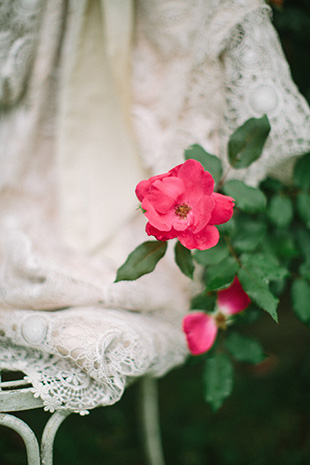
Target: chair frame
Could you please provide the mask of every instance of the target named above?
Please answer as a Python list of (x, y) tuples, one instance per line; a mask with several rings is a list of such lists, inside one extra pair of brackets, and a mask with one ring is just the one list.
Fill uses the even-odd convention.
[[(42, 398), (35, 398), (31, 388), (25, 379), (21, 379), (12, 381), (1, 381), (1, 372), (0, 374), (0, 426), (8, 427), (18, 433), (22, 439), (26, 448), (27, 460), (28, 465), (53, 465), (53, 456), (54, 440), (59, 428), (63, 422), (72, 412), (68, 410), (58, 410), (51, 415), (44, 428), (40, 446), (35, 434), (28, 424), (19, 418), (13, 415), (12, 412), (23, 411), (41, 408), (44, 406)], [(148, 465), (165, 465), (160, 435), (157, 384), (153, 378), (145, 377), (141, 381), (141, 419), (144, 436), (146, 461)]]

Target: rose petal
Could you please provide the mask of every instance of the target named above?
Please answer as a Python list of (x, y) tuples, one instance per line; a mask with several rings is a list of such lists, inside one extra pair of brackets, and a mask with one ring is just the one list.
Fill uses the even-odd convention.
[(168, 231), (172, 228), (173, 220), (175, 215), (173, 210), (168, 211), (167, 215), (159, 214), (156, 210), (151, 202), (150, 202), (148, 197), (142, 201), (141, 206), (145, 211), (145, 215), (153, 226), (158, 229), (162, 231)]
[(150, 188), (150, 192), (148, 195), (149, 200), (153, 205), (156, 210), (161, 213), (166, 213), (169, 209), (174, 208), (175, 204), (178, 203), (178, 199), (184, 194), (184, 185), (181, 179), (174, 177), (169, 177), (162, 180), (156, 180)]
[(209, 196), (212, 194), (214, 187), (214, 181), (212, 175), (208, 171), (204, 171), (203, 166), (197, 161), (193, 159), (189, 159), (182, 165), (180, 167), (178, 171), (178, 177), (184, 182), (185, 188), (189, 195), (188, 201), (201, 197), (202, 195)]
[(159, 230), (154, 227), (149, 223), (147, 223), (146, 228), (146, 233), (150, 236), (154, 236), (157, 240), (162, 241), (164, 241), (175, 238), (177, 233), (173, 229), (169, 231), (163, 231)]
[(216, 193), (212, 193), (212, 197), (215, 201), (215, 205), (211, 215), (210, 224), (216, 225), (224, 223), (230, 220), (233, 214), (234, 200), (233, 198), (228, 196)]
[(247, 294), (244, 291), (237, 276), (236, 276), (231, 286), (225, 289), (218, 291), (217, 296), (217, 303), (220, 310), (225, 313), (232, 315), (240, 312), (244, 310), (248, 307), (251, 302), (251, 300)]
[(194, 312), (185, 316), (183, 320), (183, 330), (186, 336), (187, 344), (190, 351), (193, 355), (198, 355), (203, 353), (209, 350), (213, 345), (215, 341), (217, 335), (218, 329), (215, 322), (214, 318), (202, 312)]
[(139, 199), (141, 203), (145, 197), (149, 192), (149, 190), (152, 185), (156, 180), (160, 180), (170, 175), (166, 173), (163, 174), (160, 174), (152, 177), (147, 180), (140, 181), (136, 187), (135, 192), (138, 199)]
[(215, 226), (211, 225), (207, 225), (207, 226), (197, 233), (194, 233), (189, 229), (186, 230), (177, 234), (176, 238), (177, 237), (183, 246), (189, 249), (194, 249), (205, 250), (215, 246), (219, 240), (219, 232)]
[(212, 196), (205, 196), (200, 198), (199, 202), (193, 205), (192, 209), (194, 217), (194, 224), (191, 230), (195, 233), (198, 233), (200, 231), (210, 222), (211, 215), (215, 205), (215, 202)]

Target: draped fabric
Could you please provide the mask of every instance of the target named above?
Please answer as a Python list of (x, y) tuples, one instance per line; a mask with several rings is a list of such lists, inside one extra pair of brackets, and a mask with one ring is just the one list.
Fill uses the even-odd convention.
[(67, 409), (81, 413), (100, 405), (109, 405), (119, 400), (127, 384), (141, 375), (161, 376), (174, 367), (183, 363), (188, 353), (181, 328), (182, 317), (188, 311), (190, 298), (196, 287), (178, 269), (174, 262), (172, 245), (154, 272), (133, 282), (114, 283), (116, 271), (133, 248), (147, 239), (143, 215), (138, 211), (134, 191), (136, 183), (143, 178), (165, 171), (182, 162), (184, 148), (196, 142), (224, 160), (227, 137), (231, 131), (249, 117), (268, 113), (273, 129), (263, 156), (250, 169), (230, 174), (255, 185), (270, 172), (288, 178), (292, 161), (310, 147), (309, 108), (293, 83), (276, 34), (270, 22), (270, 10), (263, 1), (219, 0), (176, 1), (138, 0), (135, 4), (127, 0), (32, 0), (6, 1), (0, 4), (0, 271), (0, 369), (22, 370), (48, 410)]

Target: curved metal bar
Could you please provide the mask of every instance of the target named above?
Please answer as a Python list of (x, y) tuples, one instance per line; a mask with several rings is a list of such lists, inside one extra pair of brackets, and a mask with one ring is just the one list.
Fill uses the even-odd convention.
[(60, 426), (67, 416), (69, 416), (72, 412), (68, 411), (64, 411), (56, 411), (49, 419), (44, 429), (41, 442), (41, 465), (53, 465), (53, 448), (55, 436)]
[(36, 437), (34, 433), (31, 429), (25, 422), (18, 418), (12, 415), (6, 414), (0, 414), (0, 425), (7, 427), (17, 432), (22, 438), (24, 442), (26, 447), (27, 459), (28, 464), (35, 465), (40, 465), (40, 455), (38, 442)]
[(0, 391), (0, 413), (26, 410), (43, 407), (43, 402), (41, 398), (35, 398), (31, 388), (25, 388), (21, 389), (16, 389), (12, 390)]
[(141, 399), (142, 415), (142, 422), (145, 441), (145, 447), (146, 457), (149, 465), (165, 465), (165, 464), (161, 440), (158, 404), (158, 396), (157, 383), (155, 379), (150, 377), (143, 377), (141, 381), (142, 393)]

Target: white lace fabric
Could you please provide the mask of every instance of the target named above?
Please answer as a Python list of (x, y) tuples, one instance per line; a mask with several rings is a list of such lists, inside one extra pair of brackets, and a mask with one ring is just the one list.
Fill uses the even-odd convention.
[[(116, 0), (71, 0), (66, 10), (66, 2), (32, 0), (11, 2), (7, 0), (0, 7), (0, 55), (0, 97), (2, 104), (0, 119), (0, 273), (0, 369), (20, 370), (26, 374), (36, 396), (42, 397), (46, 410), (65, 409), (83, 413), (99, 405), (110, 405), (119, 400), (126, 386), (134, 379), (143, 375), (162, 376), (170, 369), (183, 363), (188, 353), (181, 327), (182, 316), (188, 311), (192, 287), (174, 263), (172, 245), (154, 272), (133, 282), (114, 283), (116, 271), (133, 248), (148, 238), (144, 232), (145, 221), (141, 212), (132, 211), (132, 199), (126, 203), (128, 188), (122, 191), (122, 208), (114, 207), (118, 217), (114, 226), (108, 218), (126, 176), (128, 158), (119, 158), (121, 144), (128, 145), (127, 155), (134, 158), (137, 146), (147, 176), (168, 170), (183, 160), (183, 149), (197, 142), (213, 153), (225, 159), (225, 145), (229, 133), (249, 117), (267, 113), (271, 121), (272, 131), (262, 159), (246, 171), (230, 173), (255, 185), (269, 173), (282, 171), (282, 178), (289, 175), (290, 161), (310, 147), (309, 109), (290, 77), (289, 70), (269, 19), (269, 9), (262, 1), (220, 0), (177, 1), (137, 0), (134, 19), (131, 1), (124, 10)], [(95, 38), (86, 34), (89, 28), (99, 34), (102, 25), (105, 66), (98, 59), (98, 69), (90, 71), (92, 86), (99, 94), (88, 93), (87, 112), (83, 113), (83, 88), (75, 79), (88, 71), (83, 67), (74, 76), (74, 70), (82, 58), (80, 49), (72, 47), (72, 38), (81, 33), (84, 41)], [(116, 76), (112, 94), (116, 108), (113, 118), (100, 109), (100, 72), (107, 83)], [(136, 141), (128, 124), (128, 40), (132, 48), (132, 94), (131, 111)], [(101, 128), (104, 123), (111, 133), (109, 141), (102, 139)], [(140, 169), (136, 162), (131, 165), (133, 180)], [(90, 21), (102, 21), (93, 30)], [(119, 46), (117, 31), (123, 31)], [(117, 137), (125, 126), (123, 137)], [(85, 47), (84, 54), (93, 49)], [(131, 35), (130, 24), (135, 26)]]
[(270, 9), (264, 1), (216, 0), (188, 2), (178, 1), (142, 1), (138, 2), (137, 44), (134, 54), (134, 119), (140, 144), (148, 166), (154, 167), (158, 165), (164, 170), (168, 169), (170, 160), (177, 161), (180, 152), (193, 143), (198, 143), (210, 152), (218, 155), (227, 166), (227, 141), (230, 134), (250, 117), (260, 117), (266, 113), (269, 117), (272, 129), (262, 157), (247, 170), (231, 170), (229, 176), (246, 180), (247, 184), (256, 185), (269, 174), (288, 180), (295, 157), (309, 150), (309, 107), (294, 84), (277, 35), (271, 23)]
[[(111, 405), (120, 399), (125, 387), (130, 379), (145, 375), (161, 376), (177, 364), (182, 364), (187, 350), (179, 350), (183, 345), (182, 336), (177, 325), (169, 324), (151, 316), (115, 310), (109, 310), (91, 307), (82, 307), (78, 309), (59, 310), (53, 314), (45, 312), (13, 311), (1, 316), (1, 336), (7, 343), (0, 346), (1, 367), (9, 369), (15, 368), (27, 373), (27, 378), (33, 386), (35, 395), (42, 398), (48, 410), (61, 409), (71, 409), (77, 412), (84, 412), (99, 405)], [(6, 347), (9, 340), (11, 347)]]

